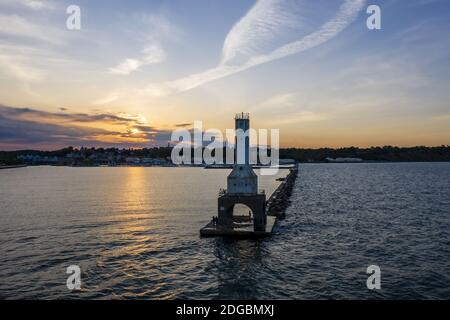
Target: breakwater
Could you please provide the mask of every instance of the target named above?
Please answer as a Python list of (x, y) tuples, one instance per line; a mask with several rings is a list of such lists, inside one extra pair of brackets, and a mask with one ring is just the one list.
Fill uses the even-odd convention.
[(273, 193), (268, 200), (266, 206), (266, 214), (270, 216), (275, 216), (278, 218), (283, 219), (285, 216), (285, 212), (290, 203), (290, 199), (294, 185), (298, 175), (298, 165), (295, 165), (295, 167), (290, 169), (289, 174), (284, 178), (279, 186)]

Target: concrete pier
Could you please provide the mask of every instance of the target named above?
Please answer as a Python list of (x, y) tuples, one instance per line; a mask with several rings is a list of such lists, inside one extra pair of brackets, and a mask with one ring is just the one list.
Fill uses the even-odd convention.
[(249, 239), (263, 238), (271, 235), (277, 219), (275, 216), (268, 216), (266, 224), (264, 230), (255, 231), (253, 227), (253, 222), (249, 220), (248, 216), (235, 216), (233, 220), (233, 225), (223, 227), (212, 222), (208, 223), (205, 227), (200, 230), (201, 237), (218, 237), (216, 236), (227, 237)]

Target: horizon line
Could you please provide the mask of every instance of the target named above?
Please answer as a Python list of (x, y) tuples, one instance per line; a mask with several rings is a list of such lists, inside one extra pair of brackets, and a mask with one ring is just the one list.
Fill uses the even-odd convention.
[[(426, 148), (430, 149), (439, 148), (450, 148), (450, 145), (443, 144), (439, 145), (418, 145), (410, 146), (388, 145), (369, 146), (365, 147), (359, 146), (332, 147), (296, 147), (292, 146), (286, 147), (278, 147), (279, 150), (293, 149), (304, 150), (312, 150), (331, 149), (335, 150), (344, 149), (365, 149), (388, 148), (408, 149), (421, 148)], [(132, 147), (100, 146), (68, 146), (56, 149), (25, 149), (3, 150), (0, 149), (0, 152), (23, 152), (27, 151), (44, 152), (55, 152), (60, 151), (71, 148), (75, 150), (88, 149), (96, 149), (94, 150), (103, 149), (133, 150), (139, 150), (161, 148), (172, 148), (175, 146), (171, 145), (169, 146), (159, 146), (137, 147)]]

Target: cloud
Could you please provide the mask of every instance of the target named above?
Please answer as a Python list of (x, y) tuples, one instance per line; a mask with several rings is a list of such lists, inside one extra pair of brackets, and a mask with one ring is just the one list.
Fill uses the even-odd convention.
[(100, 31), (94, 30), (88, 33), (82, 31), (76, 32), (67, 31), (65, 24), (66, 14), (66, 5), (60, 1), (45, 0), (39, 1), (15, 0), (0, 0), (0, 75), (9, 81), (2, 88), (2, 92), (11, 103), (22, 97), (36, 101), (47, 98), (56, 93), (54, 83), (60, 88), (68, 83), (73, 84), (101, 74), (96, 69), (96, 61), (91, 59), (87, 62), (84, 58), (83, 48), (90, 48), (90, 52), (101, 46), (103, 39)]
[(170, 139), (171, 131), (159, 129), (145, 124), (145, 120), (142, 116), (120, 113), (116, 114), (110, 113), (68, 113), (43, 111), (30, 108), (16, 108), (0, 105), (0, 149), (39, 148), (52, 149), (68, 146), (107, 146), (130, 147), (140, 147), (152, 145), (165, 145)]
[[(334, 17), (323, 24), (317, 29), (298, 39), (292, 39), (292, 33), (300, 32), (302, 26), (301, 7), (302, 0), (259, 0), (231, 29), (225, 38), (222, 51), (222, 59), (216, 67), (168, 82), (162, 83), (151, 83), (141, 90), (137, 90), (140, 94), (157, 97), (190, 90), (212, 81), (236, 74), (256, 66), (287, 57), (304, 51), (320, 45), (334, 38), (354, 20), (365, 4), (366, 0), (343, 0)], [(123, 63), (116, 71), (117, 73), (128, 74), (140, 66), (139, 60), (131, 60)], [(131, 90), (123, 90), (122, 94), (118, 95), (115, 99), (127, 95)], [(103, 101), (109, 99), (103, 98), (94, 102)]]
[(136, 70), (142, 65), (141, 61), (134, 59), (126, 59), (126, 60), (117, 66), (113, 68), (110, 68), (110, 73), (116, 74), (127, 75)]
[(78, 146), (97, 144), (102, 144), (98, 137), (114, 136), (120, 134), (120, 132), (114, 132), (103, 129), (70, 125), (63, 125), (55, 123), (43, 123), (17, 118), (10, 118), (5, 116), (0, 111), (0, 148), (7, 150), (28, 149), (32, 148), (55, 149), (71, 145)]
[(22, 118), (26, 117), (38, 121), (56, 120), (60, 122), (99, 122), (97, 121), (119, 124), (125, 124), (129, 123), (134, 124), (142, 124), (142, 117), (133, 115), (105, 113), (96, 113), (92, 114), (82, 113), (61, 113), (55, 112), (55, 113), (28, 108), (14, 108), (0, 105), (0, 111), (3, 116), (10, 118)]
[(41, 10), (49, 10), (54, 9), (54, 6), (51, 1), (47, 0), (46, 1), (34, 0), (2, 0), (3, 4), (4, 5), (8, 5), (8, 6), (12, 5), (16, 5), (23, 6), (29, 9), (36, 10), (34, 11)]
[(140, 68), (147, 65), (160, 63), (165, 60), (166, 55), (163, 49), (156, 45), (152, 44), (145, 48), (142, 52), (143, 56), (139, 59), (133, 59), (129, 58), (125, 60), (117, 66), (109, 69), (109, 73), (120, 75), (128, 75), (133, 72), (136, 71)]
[(267, 99), (258, 105), (257, 105), (251, 110), (257, 110), (260, 119), (266, 119), (273, 126), (314, 122), (328, 120), (332, 117), (329, 112), (318, 111), (316, 106), (305, 104), (305, 100), (310, 101), (310, 99), (306, 99), (298, 93), (286, 93), (282, 94), (276, 95)]
[(281, 94), (271, 97), (262, 103), (261, 104), (260, 108), (263, 107), (263, 108), (280, 107), (280, 106), (284, 107), (289, 106), (289, 107), (295, 105), (296, 103), (297, 94), (295, 93), (284, 93), (286, 94)]
[(244, 60), (256, 55), (258, 55), (278, 39), (286, 35), (291, 31), (295, 32), (302, 25), (300, 11), (302, 1), (296, 1), (260, 0), (252, 7), (248, 13), (235, 24), (226, 37), (223, 45), (222, 60), (221, 64), (225, 64), (241, 58)]
[(45, 2), (36, 0), (22, 0), (18, 2), (20, 2), (24, 5), (34, 10), (48, 9), (52, 9), (54, 7), (48, 2), (50, 1)]
[(64, 43), (68, 40), (67, 33), (63, 30), (46, 26), (39, 25), (31, 22), (30, 20), (18, 15), (14, 15), (0, 14), (0, 34), (3, 34), (11, 36), (34, 40), (39, 42), (43, 42), (54, 45), (60, 45)]
[[(14, 87), (18, 96), (26, 95), (34, 99), (42, 97), (42, 91), (40, 93), (37, 85), (44, 84), (47, 79), (56, 73), (55, 69), (70, 66), (77, 66), (77, 62), (73, 62), (52, 52), (35, 47), (2, 43), (0, 46), (0, 74), (5, 76), (8, 80), (7, 85)], [(3, 89), (6, 90), (6, 85)]]
[(41, 69), (36, 67), (29, 63), (28, 57), (17, 55), (12, 55), (5, 52), (0, 52), (0, 69), (6, 72), (10, 76), (26, 83), (40, 81), (44, 78), (44, 73)]
[(119, 98), (119, 94), (115, 93), (113, 93), (103, 98), (98, 99), (92, 102), (93, 105), (103, 105), (108, 104), (112, 102), (113, 102)]
[(136, 71), (145, 66), (149, 65), (163, 63), (166, 59), (166, 53), (162, 45), (162, 42), (167, 41), (172, 41), (178, 38), (179, 31), (162, 15), (153, 15), (139, 14), (131, 17), (134, 22), (138, 23), (137, 30), (145, 30), (145, 35), (135, 34), (134, 35), (139, 41), (144, 43), (144, 48), (140, 51), (140, 57), (126, 58), (116, 66), (108, 69), (109, 73), (120, 75), (128, 75)]
[(35, 91), (35, 83), (42, 83), (50, 77), (58, 74), (63, 67), (66, 73), (70, 69), (80, 70), (81, 60), (71, 59), (69, 54), (60, 52), (70, 41), (79, 37), (76, 33), (63, 31), (64, 29), (49, 25), (33, 22), (34, 13), (27, 16), (21, 16), (14, 14), (10, 15), (0, 13), (0, 72), (6, 74), (11, 82), (15, 82), (14, 85), (24, 93), (39, 96)]
[(184, 128), (193, 126), (193, 123), (179, 123), (181, 124), (176, 124), (175, 127), (180, 128)]
[(320, 45), (332, 39), (347, 27), (357, 16), (365, 4), (365, 0), (345, 0), (333, 18), (325, 23), (316, 30), (300, 39), (279, 46), (268, 52), (264, 52), (264, 48), (273, 46), (272, 42), (279, 43), (279, 39), (288, 38), (283, 35), (289, 30), (297, 28), (299, 24), (296, 20), (298, 11), (294, 1), (282, 0), (260, 0), (254, 6), (230, 31), (225, 39), (222, 54), (222, 60), (217, 67), (195, 74), (159, 85), (150, 85), (147, 89), (148, 93), (166, 94), (172, 92), (180, 92), (192, 89), (209, 82), (238, 73), (256, 66), (296, 54)]

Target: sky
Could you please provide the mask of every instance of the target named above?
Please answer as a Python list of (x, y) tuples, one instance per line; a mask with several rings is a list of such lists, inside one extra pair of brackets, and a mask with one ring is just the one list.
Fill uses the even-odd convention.
[[(130, 147), (136, 148), (166, 145), (173, 130), (192, 127), (193, 121), (203, 121), (203, 129), (233, 129), (234, 113), (249, 112), (253, 129), (280, 129), (280, 146), (309, 148), (354, 146), (363, 147), (388, 145), (407, 146), (434, 146), (450, 144), (450, 2), (446, 0), (187, 0), (93, 0), (0, 0), (0, 150), (37, 149), (52, 150), (68, 146)], [(381, 9), (381, 30), (369, 30), (366, 25), (368, 5), (378, 5)], [(80, 7), (81, 30), (69, 30), (66, 25), (67, 9), (71, 4)]]

